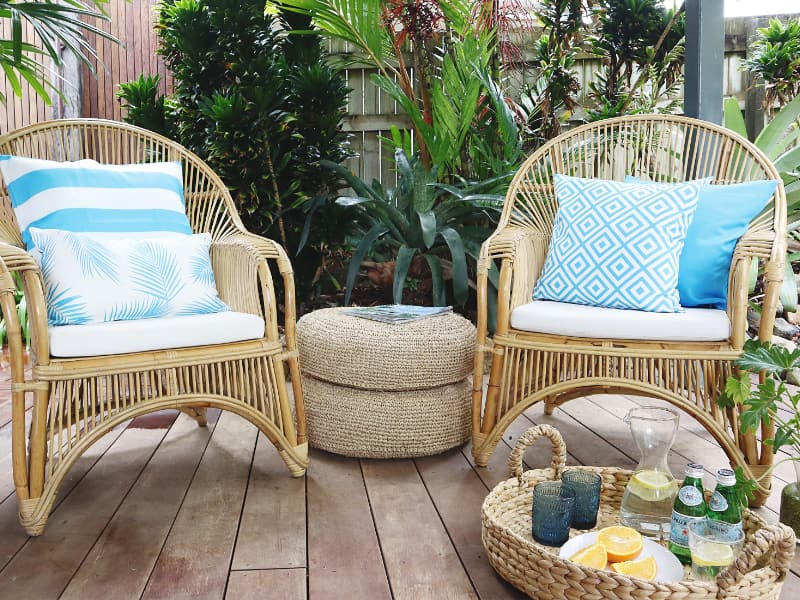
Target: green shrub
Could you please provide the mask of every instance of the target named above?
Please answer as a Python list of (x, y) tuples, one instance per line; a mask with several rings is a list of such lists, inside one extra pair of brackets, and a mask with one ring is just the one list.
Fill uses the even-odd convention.
[[(289, 39), (280, 29), (301, 25), (294, 16), (288, 25), (279, 23), (277, 16), (265, 15), (262, 1), (218, 0), (165, 0), (160, 6), (157, 25), (161, 44), (160, 51), (174, 78), (174, 93), (167, 99), (156, 95), (157, 79), (145, 77), (121, 86), (120, 94), (128, 111), (126, 120), (171, 136), (206, 160), (230, 189), (244, 222), (250, 231), (279, 240), (292, 255), (296, 255), (305, 219), (304, 205), (315, 197), (334, 194), (341, 182), (333, 172), (320, 166), (321, 159), (341, 164), (349, 155), (346, 135), (340, 130), (349, 91), (342, 77), (327, 63), (318, 35)], [(302, 255), (295, 257), (298, 286), (305, 293), (320, 258), (318, 248), (341, 244), (347, 228), (329, 239), (304, 246)]]

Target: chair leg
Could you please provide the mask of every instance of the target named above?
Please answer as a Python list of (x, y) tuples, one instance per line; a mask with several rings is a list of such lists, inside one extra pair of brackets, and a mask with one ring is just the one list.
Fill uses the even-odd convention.
[(207, 411), (206, 407), (194, 406), (190, 407), (183, 407), (178, 410), (186, 414), (190, 417), (197, 421), (199, 427), (207, 427), (207, 417), (206, 415)]
[(557, 404), (555, 396), (547, 396), (544, 400), (544, 415), (552, 415), (557, 407)]

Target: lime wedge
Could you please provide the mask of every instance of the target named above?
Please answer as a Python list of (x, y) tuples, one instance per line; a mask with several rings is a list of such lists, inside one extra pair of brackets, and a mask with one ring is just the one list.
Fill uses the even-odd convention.
[(693, 549), (692, 556), (692, 560), (697, 566), (706, 567), (723, 567), (729, 565), (734, 559), (733, 549), (728, 545), (720, 543), (708, 542), (703, 542)]

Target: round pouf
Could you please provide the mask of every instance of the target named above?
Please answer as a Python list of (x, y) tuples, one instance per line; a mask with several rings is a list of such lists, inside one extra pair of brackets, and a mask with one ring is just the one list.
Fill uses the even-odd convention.
[(348, 315), (342, 307), (315, 311), (302, 317), (297, 324), (297, 337), (303, 381), (309, 443), (315, 447), (342, 455), (366, 458), (401, 458), (436, 454), (459, 445), (469, 439), (471, 422), (471, 374), (476, 330), (469, 321), (456, 314), (441, 315), (403, 324), (387, 324)]

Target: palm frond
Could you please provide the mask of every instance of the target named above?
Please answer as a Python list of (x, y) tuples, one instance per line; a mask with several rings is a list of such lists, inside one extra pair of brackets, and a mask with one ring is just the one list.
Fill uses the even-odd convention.
[(71, 288), (62, 289), (57, 284), (47, 287), (46, 299), (48, 315), (48, 321), (50, 325), (78, 325), (90, 322), (91, 318), (87, 311), (86, 305), (81, 296), (73, 292)]
[(185, 306), (180, 310), (176, 312), (176, 316), (184, 316), (202, 314), (210, 314), (231, 311), (230, 307), (217, 297), (209, 296), (197, 300)]
[(162, 244), (152, 241), (145, 241), (136, 245), (130, 254), (131, 268), (131, 278), (136, 290), (148, 295), (162, 300), (167, 304), (171, 303), (181, 290), (181, 283), (176, 255)]
[(83, 275), (107, 279), (115, 282), (119, 282), (118, 267), (112, 253), (107, 246), (92, 238), (84, 235), (79, 235), (65, 232), (64, 237), (79, 265)]
[(151, 297), (149, 298), (142, 298), (126, 303), (114, 305), (110, 310), (104, 313), (104, 321), (138, 320), (142, 319), (162, 317), (166, 315), (168, 306), (163, 300)]
[(194, 282), (205, 284), (211, 286), (215, 286), (215, 280), (213, 270), (208, 256), (204, 255), (195, 255), (189, 260), (190, 274)]

